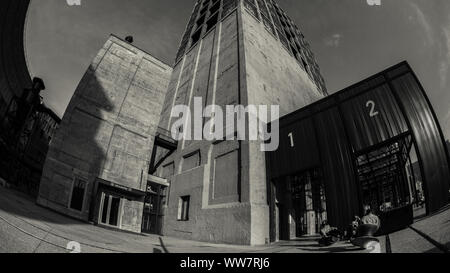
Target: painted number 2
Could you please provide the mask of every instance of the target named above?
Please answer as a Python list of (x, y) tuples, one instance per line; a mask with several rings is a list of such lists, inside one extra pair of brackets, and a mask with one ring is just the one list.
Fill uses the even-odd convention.
[(373, 101), (371, 100), (367, 102), (366, 105), (367, 108), (370, 108), (370, 117), (374, 117), (380, 114), (379, 113), (379, 112), (375, 110), (376, 106), (376, 103)]
[(288, 138), (289, 136), (291, 147), (292, 147), (296, 146), (294, 144), (293, 133), (289, 133)]

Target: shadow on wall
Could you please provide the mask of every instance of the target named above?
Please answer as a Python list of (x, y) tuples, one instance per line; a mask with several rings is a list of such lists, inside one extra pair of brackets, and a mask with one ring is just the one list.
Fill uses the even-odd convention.
[[(66, 111), (60, 126), (50, 146), (43, 172), (38, 200), (38, 204), (57, 212), (70, 215), (74, 218), (84, 218), (83, 214), (92, 216), (95, 209), (95, 181), (99, 175), (105, 163), (109, 141), (113, 126), (104, 121), (113, 117), (119, 111), (115, 109), (111, 99), (115, 100), (113, 96), (108, 96), (105, 86), (116, 88), (116, 83), (105, 80), (100, 80), (95, 76), (95, 69), (91, 66), (88, 71), (80, 83)], [(0, 193), (0, 210), (22, 217), (54, 223), (63, 224), (81, 224), (79, 222), (59, 214), (52, 213), (45, 209), (38, 207), (33, 202), (12, 202)], [(83, 181), (88, 183), (83, 185)]]

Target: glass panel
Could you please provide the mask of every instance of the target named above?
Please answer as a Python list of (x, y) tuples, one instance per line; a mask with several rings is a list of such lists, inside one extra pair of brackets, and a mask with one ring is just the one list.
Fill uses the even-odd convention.
[(110, 212), (109, 225), (113, 226), (117, 226), (118, 224), (118, 219), (120, 202), (120, 198), (112, 197)]
[(102, 211), (102, 218), (101, 222), (106, 224), (107, 222), (107, 215), (109, 203), (109, 199), (110, 197), (105, 195), (104, 200)]

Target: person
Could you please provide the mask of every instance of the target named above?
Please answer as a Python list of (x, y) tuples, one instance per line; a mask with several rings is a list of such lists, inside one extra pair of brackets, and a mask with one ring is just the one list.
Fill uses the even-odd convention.
[(346, 229), (346, 234), (345, 238), (350, 240), (351, 239), (355, 237), (356, 237), (358, 229), (361, 223), (361, 218), (358, 216), (354, 216), (354, 219), (350, 225), (349, 224), (347, 231)]
[(386, 212), (392, 209), (392, 203), (389, 199), (385, 199), (387, 200), (380, 206), (380, 211), (382, 212)]
[(380, 228), (381, 224), (380, 218), (376, 215), (373, 212), (370, 206), (371, 205), (368, 205), (364, 206), (364, 216), (361, 220), (361, 224), (366, 225), (372, 225), (377, 226), (378, 230)]
[(328, 224), (327, 220), (324, 220), (321, 225), (320, 234), (322, 237), (326, 237), (328, 234), (332, 229), (330, 225)]
[(379, 217), (373, 213), (371, 207), (368, 205), (364, 205), (364, 216), (361, 220), (357, 228), (356, 235), (355, 237), (350, 239), (350, 242), (355, 246), (359, 247), (363, 249), (368, 249), (372, 246), (379, 246), (380, 242), (378, 238), (374, 237), (376, 233), (379, 229), (381, 225), (381, 222)]
[(323, 237), (319, 240), (319, 245), (324, 246), (330, 246), (339, 241), (339, 231), (335, 228), (333, 228), (329, 225), (327, 220), (324, 220), (321, 225), (320, 231), (320, 235)]

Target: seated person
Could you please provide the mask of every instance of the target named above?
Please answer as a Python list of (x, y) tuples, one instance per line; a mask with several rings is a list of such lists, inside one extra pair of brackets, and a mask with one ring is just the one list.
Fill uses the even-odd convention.
[(365, 214), (363, 215), (365, 215), (361, 220), (361, 224), (364, 225), (372, 225), (377, 226), (377, 232), (381, 225), (381, 223), (380, 218), (376, 215), (373, 212), (370, 206), (368, 205), (367, 204), (364, 208)]
[(386, 212), (392, 209), (392, 204), (389, 199), (385, 199), (387, 200), (380, 206), (380, 211), (385, 212)]
[(354, 219), (350, 225), (349, 225), (345, 235), (346, 235), (345, 237), (346, 239), (350, 239), (355, 238), (357, 234), (358, 228), (360, 226), (361, 222), (361, 220), (359, 216), (354, 216)]
[(319, 244), (322, 246), (330, 246), (339, 241), (340, 236), (339, 232), (336, 228), (332, 228), (325, 219), (321, 224), (320, 235), (323, 237), (319, 240)]
[(376, 242), (380, 243), (378, 239), (374, 237), (375, 233), (380, 229), (381, 223), (380, 218), (373, 213), (370, 206), (364, 206), (365, 216), (361, 220), (361, 222), (357, 229), (356, 238), (352, 239), (351, 242), (354, 245), (366, 249), (371, 243)]

